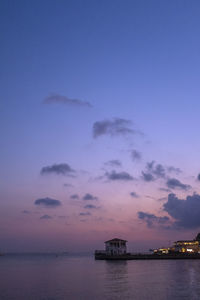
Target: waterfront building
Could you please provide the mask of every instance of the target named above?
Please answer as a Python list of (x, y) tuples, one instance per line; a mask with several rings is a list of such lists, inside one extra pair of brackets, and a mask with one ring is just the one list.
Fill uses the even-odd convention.
[(118, 238), (114, 238), (114, 239), (109, 240), (105, 242), (105, 251), (107, 255), (122, 255), (127, 253), (126, 240), (123, 240)]
[(174, 244), (174, 249), (176, 252), (189, 253), (200, 253), (200, 233), (198, 233), (198, 234), (194, 240), (184, 240), (176, 241)]
[(153, 251), (153, 254), (141, 253), (127, 253), (126, 242), (128, 241), (117, 238), (112, 239), (104, 242), (105, 244), (105, 250), (95, 250), (95, 259), (102, 260), (127, 260), (150, 259), (200, 259), (200, 232), (194, 240), (182, 240), (176, 241), (172, 247), (166, 248), (168, 247), (163, 247), (153, 250), (152, 249), (149, 251)]
[(185, 252), (198, 253), (200, 250), (199, 246), (199, 242), (194, 240), (182, 240), (184, 241), (180, 240), (182, 241), (176, 241), (174, 244), (175, 253), (176, 252), (180, 252), (184, 253)]
[(186, 253), (200, 253), (200, 234), (199, 232), (195, 239), (191, 240), (180, 240), (176, 241), (172, 247), (166, 248), (159, 248), (154, 250), (154, 253), (157, 254), (166, 254), (175, 252)]
[(170, 248), (160, 248), (153, 250), (154, 254), (168, 254), (170, 252)]

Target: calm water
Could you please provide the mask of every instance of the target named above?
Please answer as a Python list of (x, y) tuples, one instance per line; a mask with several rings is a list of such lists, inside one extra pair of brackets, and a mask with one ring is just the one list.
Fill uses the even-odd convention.
[(200, 261), (196, 260), (182, 261), (177, 260), (155, 261), (118, 261), (114, 262), (102, 261), (95, 261), (92, 256), (68, 256), (42, 255), (8, 255), (0, 258), (0, 299), (10, 300), (15, 299), (23, 300), (36, 299), (42, 300), (73, 299), (146, 299), (160, 300), (165, 299), (200, 299)]

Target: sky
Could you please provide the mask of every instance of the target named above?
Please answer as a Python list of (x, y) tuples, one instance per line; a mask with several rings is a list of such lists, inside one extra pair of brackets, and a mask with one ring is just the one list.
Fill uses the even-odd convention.
[(200, 151), (199, 129), (200, 91), (200, 2), (184, 0), (109, 0), (28, 1), (4, 0), (0, 2), (0, 66), (1, 97), (0, 106), (0, 128), (1, 132), (0, 149), (0, 250), (12, 252), (17, 251), (91, 251), (104, 248), (104, 241), (116, 237), (128, 240), (130, 251), (147, 250), (153, 247), (168, 246), (178, 239), (193, 239), (200, 230), (200, 169), (199, 165)]

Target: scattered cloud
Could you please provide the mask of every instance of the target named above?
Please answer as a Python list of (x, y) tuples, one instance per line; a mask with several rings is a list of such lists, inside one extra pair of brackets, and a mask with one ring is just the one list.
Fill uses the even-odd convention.
[(86, 193), (82, 199), (85, 200), (98, 200), (98, 197), (92, 195), (88, 193)]
[(61, 95), (57, 94), (53, 94), (51, 95), (50, 95), (44, 99), (44, 103), (47, 104), (57, 103), (64, 104), (69, 106), (80, 107), (92, 107), (91, 103), (84, 101), (83, 101), (79, 99), (73, 99), (69, 98), (66, 96)]
[(86, 209), (97, 209), (100, 208), (92, 204), (88, 204), (83, 207)]
[(73, 185), (68, 183), (64, 183), (63, 186), (66, 187), (73, 187)]
[(46, 219), (44, 220), (52, 219), (52, 217), (46, 214), (42, 216), (41, 215), (40, 219)]
[(134, 198), (138, 198), (139, 196), (136, 192), (132, 192), (131, 191), (130, 196)]
[(142, 178), (146, 181), (153, 181), (161, 178), (162, 179), (166, 179), (167, 177), (167, 173), (171, 173), (173, 172), (177, 174), (179, 174), (182, 172), (180, 168), (176, 168), (172, 166), (168, 167), (163, 166), (162, 164), (158, 164), (154, 161), (150, 161), (152, 162), (147, 162), (146, 166), (145, 171), (142, 171)]
[(107, 221), (111, 222), (115, 222), (116, 221), (112, 218), (108, 218)]
[(126, 172), (119, 172), (113, 171), (111, 172), (106, 172), (105, 175), (106, 176), (108, 180), (115, 181), (121, 180), (122, 181), (130, 181), (135, 179), (128, 173)]
[(145, 171), (142, 171), (142, 176), (143, 180), (147, 181), (148, 182), (153, 181), (159, 178), (165, 178), (166, 174), (165, 172), (165, 168), (160, 164), (156, 164), (155, 161), (150, 161), (152, 162), (148, 162), (146, 165)]
[(187, 196), (185, 200), (177, 198), (175, 194), (172, 193), (168, 195), (168, 200), (167, 202), (163, 204), (163, 208), (171, 217), (175, 219), (174, 227), (181, 227), (187, 229), (196, 228), (200, 227), (200, 195), (198, 194), (194, 194), (191, 196)]
[(149, 195), (145, 195), (146, 198), (155, 200), (157, 198), (154, 197)]
[(171, 178), (167, 180), (166, 185), (169, 186), (167, 187), (171, 189), (175, 189), (179, 188), (177, 189), (187, 190), (191, 188), (191, 186), (190, 185), (181, 183), (178, 179), (172, 178)]
[(83, 216), (90, 216), (92, 214), (89, 212), (82, 212), (78, 215)]
[(139, 211), (138, 214), (138, 218), (144, 221), (145, 222), (146, 222), (147, 227), (151, 228), (159, 225), (160, 226), (165, 227), (167, 223), (169, 223), (170, 218), (166, 216), (162, 217), (159, 217), (154, 214), (147, 213), (145, 212)]
[(23, 210), (22, 213), (25, 214), (31, 214), (31, 212), (27, 210)]
[(150, 173), (146, 173), (142, 171), (142, 176), (143, 180), (147, 182), (154, 181), (155, 180), (154, 176)]
[(60, 219), (66, 219), (67, 217), (63, 215), (57, 217)]
[(47, 166), (42, 168), (40, 174), (43, 175), (53, 174), (62, 175), (74, 176), (75, 170), (72, 169), (69, 165), (65, 163), (60, 163), (62, 164), (54, 164), (51, 166)]
[(43, 198), (35, 200), (34, 204), (38, 206), (54, 207), (57, 207), (61, 205), (61, 202), (58, 200), (53, 199), (46, 197), (48, 198)]
[(133, 124), (132, 123), (130, 120), (126, 120), (121, 118), (115, 118), (111, 120), (108, 120), (98, 121), (93, 124), (93, 137), (96, 138), (102, 135), (117, 136), (131, 134), (140, 133), (136, 130), (133, 130), (133, 129), (129, 127)]
[[(138, 212), (138, 218), (145, 221), (148, 227), (153, 227), (158, 226), (167, 229), (182, 229), (180, 228), (187, 229), (196, 229), (200, 227), (200, 217), (199, 219), (200, 211), (200, 195), (195, 193), (192, 196), (188, 195), (185, 199), (181, 199), (177, 197), (174, 193), (169, 193), (167, 200), (162, 207), (163, 211), (167, 212), (172, 219), (166, 216), (164, 217), (160, 217), (153, 214), (148, 213), (144, 212)], [(158, 200), (162, 201), (167, 199), (163, 198)]]
[(166, 188), (159, 188), (159, 190), (165, 192), (170, 193), (172, 191), (170, 189)]
[(122, 165), (120, 161), (118, 160), (111, 160), (105, 163), (106, 166), (115, 167), (121, 167)]
[(167, 197), (162, 197), (157, 200), (159, 201), (166, 201), (167, 199)]
[(149, 172), (155, 176), (155, 177), (160, 178), (165, 178), (165, 170), (164, 166), (160, 164), (156, 164), (155, 161), (154, 161), (147, 163), (146, 167), (148, 171)]
[(177, 168), (173, 166), (169, 166), (168, 168), (167, 166), (167, 170), (169, 173), (173, 172), (177, 174), (177, 175), (183, 172), (182, 171), (180, 168)]
[(78, 194), (74, 194), (70, 196), (71, 199), (78, 200), (79, 199), (79, 195)]
[(133, 161), (140, 161), (142, 157), (142, 156), (141, 152), (140, 152), (136, 150), (132, 150), (131, 152), (131, 156)]

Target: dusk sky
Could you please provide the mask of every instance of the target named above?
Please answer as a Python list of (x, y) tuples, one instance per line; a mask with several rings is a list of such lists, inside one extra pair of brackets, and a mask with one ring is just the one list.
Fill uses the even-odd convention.
[(116, 237), (128, 240), (129, 249), (136, 251), (166, 245), (178, 239), (193, 239), (200, 229), (200, 141), (199, 137), (200, 119), (200, 0), (128, 0), (40, 1), (6, 0), (0, 2), (1, 66), (0, 70), (1, 92), (0, 120), (1, 124), (0, 213), (0, 250), (9, 251), (89, 251), (104, 248), (103, 241)]

